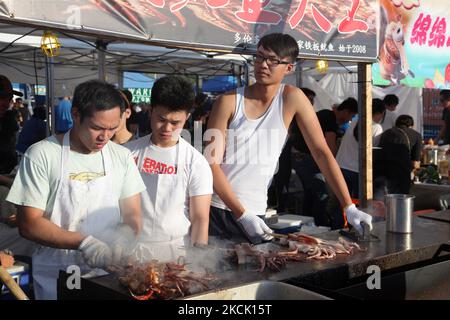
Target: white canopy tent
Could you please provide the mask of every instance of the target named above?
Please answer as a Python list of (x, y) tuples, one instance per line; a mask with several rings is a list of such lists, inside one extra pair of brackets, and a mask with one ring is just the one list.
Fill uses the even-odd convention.
[[(105, 51), (105, 62), (106, 80), (121, 87), (123, 82), (123, 72), (126, 71), (158, 74), (178, 74), (201, 78), (219, 75), (228, 75), (239, 76), (243, 75), (243, 66), (246, 60), (243, 56), (230, 54), (226, 55), (212, 52), (196, 52), (188, 50), (168, 48), (142, 44), (118, 42), (109, 42)], [(12, 82), (35, 84), (45, 84), (45, 58), (39, 47), (43, 31), (25, 27), (0, 23), (0, 59), (1, 73), (9, 77)], [(87, 80), (99, 78), (99, 63), (98, 59), (99, 51), (96, 44), (96, 38), (57, 33), (61, 46), (60, 56), (53, 58), (54, 76), (54, 97), (70, 95), (77, 84)], [(31, 33), (23, 37), (26, 33)]]
[[(331, 109), (331, 106), (340, 102), (349, 97), (358, 98), (358, 78), (355, 66), (346, 66), (344, 67), (337, 67), (329, 70), (329, 72), (318, 80), (318, 74), (312, 69), (302, 73), (301, 83), (303, 87), (307, 87), (316, 92), (315, 107), (316, 111), (323, 109)], [(372, 92), (373, 98), (379, 98), (383, 99), (386, 94), (396, 94), (399, 98), (399, 104), (396, 110), (397, 115), (405, 114), (410, 115), (414, 120), (416, 130), (423, 133), (423, 112), (422, 89), (403, 86), (397, 86), (384, 87), (372, 86)], [(291, 84), (296, 85), (296, 75), (294, 74), (286, 78), (286, 82)]]

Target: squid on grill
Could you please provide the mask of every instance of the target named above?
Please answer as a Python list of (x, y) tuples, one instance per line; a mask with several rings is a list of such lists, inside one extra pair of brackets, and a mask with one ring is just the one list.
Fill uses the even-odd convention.
[(154, 260), (144, 263), (131, 263), (124, 267), (116, 267), (112, 270), (119, 275), (119, 281), (123, 286), (127, 287), (132, 297), (138, 300), (161, 299), (172, 299), (209, 289), (209, 283), (218, 279), (214, 275), (207, 273), (199, 273), (187, 270), (184, 261), (181, 256), (177, 262), (168, 262), (164, 263)]
[(341, 237), (338, 238), (338, 241), (326, 240), (302, 234), (288, 234), (288, 235), (278, 236), (281, 244), (288, 245), (291, 250), (295, 250), (296, 249), (307, 255), (307, 260), (314, 259), (320, 260), (327, 259), (333, 259), (339, 254), (344, 254), (348, 255), (352, 254), (355, 250), (360, 251), (364, 251), (357, 243), (348, 241)]

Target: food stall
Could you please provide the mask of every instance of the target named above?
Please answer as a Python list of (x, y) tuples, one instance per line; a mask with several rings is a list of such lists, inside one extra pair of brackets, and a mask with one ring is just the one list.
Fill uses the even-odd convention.
[[(378, 16), (378, 2), (374, 0), (364, 1), (354, 0), (350, 1), (312, 0), (293, 3), (282, 2), (234, 0), (209, 0), (197, 2), (186, 1), (155, 4), (151, 1), (79, 1), (68, 9), (66, 3), (56, 2), (50, 7), (44, 5), (44, 1), (32, 1), (33, 11), (15, 1), (5, 0), (0, 7), (0, 19), (4, 22), (21, 24), (92, 36), (111, 41), (118, 40), (171, 47), (195, 49), (214, 54), (227, 53), (252, 54), (261, 35), (273, 32), (287, 32), (298, 40), (301, 58), (351, 61), (358, 62), (360, 114), (360, 151), (361, 167), (360, 171), (362, 203), (372, 198), (371, 164), (371, 64), (378, 56), (377, 26)], [(345, 253), (336, 254), (336, 245), (342, 245), (338, 231), (321, 234), (320, 239), (305, 252), (291, 250), (275, 242), (244, 249), (251, 251), (251, 257), (256, 258), (256, 267), (252, 259), (247, 263), (226, 262), (220, 258), (218, 268), (199, 271), (212, 275), (200, 292), (186, 292), (187, 296), (260, 281), (269, 281), (287, 283), (330, 298), (341, 298), (344, 294), (339, 291), (366, 281), (368, 267), (375, 265), (383, 272), (405, 273), (427, 265), (434, 265), (444, 262), (439, 250), (445, 251), (450, 242), (450, 223), (417, 217), (414, 221), (413, 233), (400, 235), (386, 232), (385, 221), (374, 224), (373, 239), (367, 242), (361, 241), (356, 245), (344, 246)], [(59, 298), (64, 299), (133, 299), (129, 289), (122, 284), (117, 273), (113, 272), (109, 275), (82, 279), (80, 289), (67, 288), (69, 275), (61, 274), (59, 284)], [(225, 246), (203, 248), (202, 255), (230, 252), (237, 254), (237, 248)], [(170, 265), (177, 278), (187, 265), (179, 261)], [(320, 247), (324, 241), (333, 241), (334, 251), (330, 252), (327, 243), (324, 256)], [(327, 256), (322, 259), (311, 258), (316, 250), (320, 251), (317, 257)], [(261, 261), (270, 265), (274, 269), (262, 267)]]
[[(240, 299), (254, 299), (256, 292), (248, 292), (248, 286), (268, 280), (274, 293), (264, 298), (273, 299), (287, 298), (277, 294), (277, 283), (289, 284), (308, 291), (301, 291), (309, 299), (323, 298), (340, 299), (392, 299), (397, 300), (420, 299), (450, 299), (450, 211), (440, 211), (431, 217), (427, 215), (414, 217), (412, 233), (406, 234), (387, 232), (385, 222), (374, 223), (371, 240), (357, 242), (362, 250), (355, 250), (350, 254), (339, 254), (331, 259), (308, 259), (308, 254), (300, 254), (300, 261), (289, 261), (277, 271), (269, 268), (259, 271), (261, 265), (255, 260), (240, 264), (232, 260), (226, 262), (217, 258), (216, 270), (208, 270), (215, 277), (206, 282), (209, 287), (184, 297), (180, 294), (177, 298), (195, 299), (212, 298), (219, 299), (225, 295), (224, 291), (233, 291)], [(61, 272), (59, 291), (61, 299), (133, 299), (127, 287), (122, 285), (115, 274), (81, 280), (81, 290), (69, 290), (66, 285), (68, 276)], [(370, 290), (366, 284), (375, 271), (381, 271), (381, 290)], [(254, 246), (254, 248), (263, 252), (290, 250), (274, 242)], [(325, 241), (333, 241), (341, 237), (338, 230), (316, 236)], [(217, 252), (221, 252), (221, 248), (208, 248), (204, 250), (216, 256)], [(246, 295), (240, 292), (242, 288), (247, 290)], [(321, 295), (315, 297), (313, 293)]]

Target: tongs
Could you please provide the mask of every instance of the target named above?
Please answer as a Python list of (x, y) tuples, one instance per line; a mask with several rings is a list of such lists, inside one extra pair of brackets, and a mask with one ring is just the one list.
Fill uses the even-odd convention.
[(361, 222), (362, 230), (363, 228), (363, 233), (362, 235), (357, 232), (355, 228), (352, 228), (350, 225), (349, 231), (343, 230), (339, 230), (339, 233), (355, 242), (375, 242), (380, 241), (379, 237), (375, 235), (370, 232), (370, 227), (367, 223)]

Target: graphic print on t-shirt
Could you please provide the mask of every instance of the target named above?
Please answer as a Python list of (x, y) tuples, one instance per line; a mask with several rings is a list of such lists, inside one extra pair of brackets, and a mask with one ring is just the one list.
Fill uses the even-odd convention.
[[(142, 168), (140, 168), (140, 171), (144, 173), (151, 174), (171, 174), (169, 175), (177, 174), (177, 166), (172, 164), (168, 164), (161, 161), (158, 161), (149, 157), (145, 157), (142, 163)], [(135, 157), (136, 164), (139, 164), (138, 157)]]
[(104, 176), (106, 174), (103, 172), (81, 172), (77, 173), (70, 173), (69, 175), (69, 179), (71, 180), (75, 180), (84, 182), (88, 182), (97, 178)]

